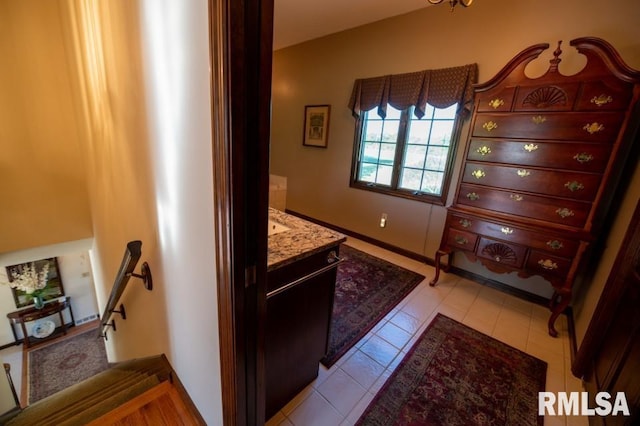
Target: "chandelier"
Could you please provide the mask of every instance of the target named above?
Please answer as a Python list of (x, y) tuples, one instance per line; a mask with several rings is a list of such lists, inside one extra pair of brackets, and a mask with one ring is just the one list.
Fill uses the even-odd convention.
[[(452, 12), (454, 8), (459, 2), (462, 6), (466, 7), (470, 6), (472, 4), (473, 0), (449, 0), (449, 3), (451, 7)], [(434, 4), (439, 4), (443, 2), (445, 0), (428, 0), (429, 3)]]

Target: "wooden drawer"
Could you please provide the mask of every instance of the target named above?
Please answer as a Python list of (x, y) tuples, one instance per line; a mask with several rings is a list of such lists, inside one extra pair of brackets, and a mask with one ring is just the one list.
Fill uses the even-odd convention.
[(449, 214), (447, 220), (448, 226), (452, 228), (457, 228), (483, 235), (496, 239), (515, 243), (528, 246), (540, 250), (545, 250), (558, 256), (570, 258), (576, 254), (579, 247), (579, 242), (555, 235), (543, 230), (529, 230), (520, 228), (511, 224), (494, 222), (471, 216), (466, 216)]
[(449, 246), (454, 247), (472, 252), (475, 250), (476, 243), (478, 238), (475, 234), (461, 230), (452, 228), (449, 228), (447, 232), (447, 243)]
[(535, 274), (551, 275), (560, 278), (565, 278), (568, 274), (571, 267), (572, 260), (551, 256), (547, 253), (532, 250), (529, 255), (526, 266), (527, 270)]
[(625, 83), (617, 79), (610, 78), (587, 82), (583, 85), (580, 97), (578, 99), (575, 109), (583, 111), (604, 111), (625, 110), (627, 107), (631, 98), (633, 84)]
[(543, 113), (555, 111), (571, 111), (573, 107), (580, 85), (579, 81), (569, 83), (556, 83), (552, 85), (520, 86), (518, 89), (517, 96), (514, 102), (514, 111), (531, 111)]
[(514, 95), (515, 91), (515, 87), (507, 87), (492, 91), (477, 94), (477, 111), (482, 112), (507, 112), (511, 110)]
[(614, 142), (623, 119), (623, 113), (608, 112), (595, 114), (575, 113), (509, 114), (478, 114), (471, 134), (475, 137), (488, 137), (519, 138), (549, 140), (575, 140), (595, 142)]
[(597, 194), (602, 176), (598, 174), (593, 174), (535, 169), (530, 168), (501, 166), (484, 163), (467, 162), (463, 174), (463, 182), (521, 191), (531, 192), (586, 201), (592, 201)]
[(580, 171), (599, 173), (604, 171), (611, 153), (611, 145), (602, 143), (592, 143), (524, 141), (514, 141), (495, 139), (481, 139), (475, 138), (471, 140), (467, 157), (469, 160), (521, 165), (566, 169)]
[(501, 241), (497, 241), (482, 237), (481, 236), (476, 253), (476, 256), (491, 260), (498, 263), (516, 268), (520, 268), (523, 266), (527, 248), (519, 245), (506, 243)]
[(457, 203), (494, 211), (556, 223), (579, 228), (584, 226), (591, 207), (591, 203), (582, 202), (571, 200), (539, 196), (515, 192), (505, 191), (473, 185), (461, 184), (458, 196)]

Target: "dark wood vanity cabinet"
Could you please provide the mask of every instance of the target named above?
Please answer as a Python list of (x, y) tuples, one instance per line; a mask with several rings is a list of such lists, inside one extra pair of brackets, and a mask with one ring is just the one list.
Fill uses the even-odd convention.
[(449, 256), (447, 268), (455, 251), (464, 252), (471, 260), (478, 260), (490, 270), (501, 273), (515, 271), (522, 277), (540, 275), (550, 282), (554, 289), (548, 326), (551, 336), (557, 335), (554, 325), (556, 318), (570, 303), (573, 283), (591, 243), (602, 234), (603, 220), (611, 207), (612, 197), (638, 130), (638, 108), (640, 73), (627, 67), (613, 48), (602, 39), (580, 38), (569, 43), (588, 59), (586, 66), (575, 75), (566, 76), (557, 71), (561, 53), (560, 44), (553, 54), (548, 71), (540, 77), (531, 79), (524, 74), (525, 66), (548, 48), (548, 44), (535, 45), (519, 53), (490, 81), (475, 86), (475, 102), (463, 164), (453, 205), (449, 207), (441, 245), (436, 254), (436, 274), (430, 285), (437, 283), (443, 256)]
[(339, 246), (336, 245), (272, 271), (268, 273), (267, 316), (265, 327), (266, 420), (272, 416), (305, 387), (317, 377), (320, 361), (325, 355), (328, 348), (328, 337), (334, 298)]

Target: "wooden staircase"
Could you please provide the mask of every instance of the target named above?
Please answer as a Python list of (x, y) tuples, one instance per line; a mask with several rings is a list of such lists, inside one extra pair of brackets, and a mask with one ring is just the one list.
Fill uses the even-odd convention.
[(169, 363), (164, 355), (117, 363), (109, 369), (53, 395), (38, 401), (22, 410), (15, 416), (6, 422), (6, 426), (23, 426), (122, 425), (186, 425), (206, 425)]

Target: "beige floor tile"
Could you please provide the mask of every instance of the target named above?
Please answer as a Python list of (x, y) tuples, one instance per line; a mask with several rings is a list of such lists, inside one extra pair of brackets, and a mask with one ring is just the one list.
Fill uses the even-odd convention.
[(518, 324), (511, 323), (507, 321), (501, 321), (500, 318), (497, 322), (491, 335), (492, 337), (520, 350), (525, 352), (527, 343), (529, 330), (528, 328)]
[(400, 351), (400, 350), (381, 338), (374, 335), (359, 349), (384, 367), (387, 367)]
[(434, 311), (440, 302), (432, 297), (428, 291), (424, 290), (412, 296), (402, 307), (401, 311), (406, 313), (416, 318), (421, 322), (424, 322), (429, 315)]
[(530, 329), (528, 340), (528, 342), (532, 342), (561, 357), (564, 357), (564, 346), (563, 341), (561, 337), (555, 337), (550, 336), (546, 330), (543, 333), (536, 329)]
[(358, 382), (362, 386), (366, 389), (370, 389), (386, 368), (361, 351), (357, 351), (343, 363), (341, 368)]
[(417, 318), (411, 315), (405, 311), (400, 311), (394, 316), (390, 320), (391, 323), (394, 324), (410, 334), (413, 335), (418, 329), (423, 322)]
[(380, 337), (390, 343), (398, 349), (402, 349), (408, 342), (412, 335), (401, 328), (390, 322), (387, 322), (381, 329), (376, 332), (376, 335)]
[(334, 426), (340, 423), (344, 417), (324, 398), (317, 392), (314, 391), (296, 407), (292, 413), (287, 416), (290, 422), (296, 426)]
[(367, 392), (365, 388), (359, 384), (356, 380), (341, 369), (337, 369), (321, 386), (317, 387), (317, 392), (321, 394), (343, 417), (346, 417), (365, 394)]

